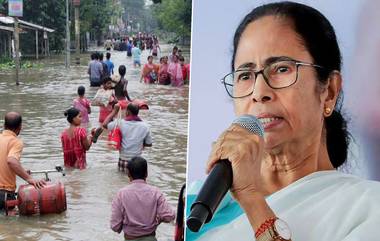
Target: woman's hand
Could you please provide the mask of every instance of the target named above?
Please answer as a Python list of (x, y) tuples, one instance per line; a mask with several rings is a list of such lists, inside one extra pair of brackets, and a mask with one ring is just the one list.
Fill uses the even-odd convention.
[(93, 136), (95, 134), (96, 128), (95, 127), (91, 129), (91, 135)]
[(263, 154), (263, 139), (238, 125), (234, 124), (223, 133), (214, 144), (207, 165), (207, 172), (209, 173), (216, 162), (222, 159), (228, 159), (231, 163), (233, 174), (233, 183), (231, 189), (232, 194), (239, 203), (252, 199), (252, 197), (257, 195), (262, 196), (263, 193), (260, 169), (261, 169), (261, 162)]
[(228, 159), (231, 163), (233, 174), (233, 181), (231, 189), (232, 194), (244, 210), (253, 229), (255, 231), (268, 219), (276, 216), (266, 202), (265, 197), (266, 192), (264, 183), (261, 177), (261, 165), (264, 153), (263, 148), (264, 143), (263, 138), (254, 134), (242, 127), (236, 124), (234, 124), (224, 132), (223, 132), (214, 145), (208, 161), (207, 170), (209, 173), (216, 161), (223, 159)]

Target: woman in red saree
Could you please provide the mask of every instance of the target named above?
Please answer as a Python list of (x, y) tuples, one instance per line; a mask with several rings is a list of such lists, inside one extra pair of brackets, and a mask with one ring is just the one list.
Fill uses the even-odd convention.
[(86, 129), (81, 127), (81, 113), (78, 109), (74, 108), (70, 108), (64, 113), (67, 118), (67, 120), (70, 124), (69, 128), (64, 130), (61, 135), (61, 139), (64, 156), (64, 163), (65, 167), (68, 167), (82, 169), (86, 168), (86, 151), (91, 147), (92, 141), (91, 142), (92, 136), (87, 137)]

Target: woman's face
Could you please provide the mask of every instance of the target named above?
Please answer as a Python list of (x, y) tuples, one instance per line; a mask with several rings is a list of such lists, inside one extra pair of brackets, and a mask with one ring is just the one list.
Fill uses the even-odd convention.
[(72, 125), (73, 123), (76, 127), (77, 126), (81, 125), (81, 121), (82, 117), (81, 113), (80, 113), (74, 118), (73, 119)]
[(153, 57), (149, 57), (148, 59), (148, 63), (151, 64), (153, 63)]
[[(256, 116), (263, 125), (265, 132), (265, 147), (268, 151), (277, 152), (282, 150), (292, 143), (306, 142), (311, 137), (320, 137), (323, 124), (323, 101), (326, 97), (326, 93), (319, 91), (316, 72), (314, 67), (306, 66), (299, 66), (297, 82), (289, 87), (281, 89), (273, 89), (267, 85), (261, 73), (257, 77), (253, 93), (249, 96), (234, 101), (236, 115), (249, 114)], [(249, 24), (242, 34), (237, 48), (235, 60), (235, 71), (243, 67), (241, 66), (251, 66), (253, 70), (257, 71), (263, 69), (268, 61), (272, 58), (283, 56), (300, 61), (309, 63), (313, 63), (313, 59), (303, 44), (303, 40), (297, 35), (289, 21), (283, 18), (270, 16), (265, 16)]]

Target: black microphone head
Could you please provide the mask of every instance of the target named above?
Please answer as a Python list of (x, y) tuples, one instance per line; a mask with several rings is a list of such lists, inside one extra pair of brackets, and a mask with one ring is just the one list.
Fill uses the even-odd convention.
[[(224, 196), (232, 184), (232, 180), (233, 176), (231, 164), (227, 159), (222, 159), (217, 162), (210, 173), (198, 194), (196, 199), (190, 209), (191, 211), (186, 223), (189, 229), (194, 232), (198, 232), (204, 224), (209, 222), (212, 219), (213, 215)], [(256, 135), (263, 137), (264, 133), (264, 130), (259, 120), (255, 117), (251, 115), (242, 115), (233, 121), (233, 124), (236, 124), (246, 129)]]
[(254, 134), (258, 135), (262, 137), (264, 136), (264, 129), (262, 126), (260, 121), (254, 116), (246, 114), (239, 117), (233, 121), (233, 124), (237, 124), (242, 127), (246, 129)]

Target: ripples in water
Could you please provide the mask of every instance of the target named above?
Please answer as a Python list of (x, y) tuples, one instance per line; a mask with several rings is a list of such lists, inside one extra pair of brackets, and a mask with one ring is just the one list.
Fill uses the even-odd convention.
[[(117, 171), (117, 163), (118, 153), (107, 148), (105, 133), (95, 145), (87, 153), (87, 169), (82, 171), (76, 170), (67, 170), (67, 175), (63, 177), (59, 174), (50, 174), (51, 180), (64, 182), (67, 196), (68, 209), (64, 214), (29, 217), (8, 217), (0, 216), (0, 240), (121, 240), (123, 236), (113, 232), (109, 227), (110, 212), (112, 199), (116, 192), (129, 182), (127, 176)], [(2, 119), (5, 113), (11, 110), (21, 112), (23, 117), (23, 129), (20, 136), (24, 142), (24, 149), (22, 157), (22, 163), (25, 168), (34, 170), (49, 169), (57, 165), (63, 165), (62, 151), (59, 135), (68, 125), (63, 113), (65, 109), (69, 108), (76, 95), (77, 87), (83, 84), (86, 88), (86, 95), (90, 100), (95, 94), (97, 89), (89, 87), (87, 72), (87, 66), (73, 66), (68, 72), (64, 69), (62, 57), (43, 60), (47, 67), (40, 70), (23, 70), (21, 74), (21, 86), (15, 86), (11, 71), (4, 71), (0, 73), (0, 115)], [(186, 159), (188, 112), (188, 87), (178, 88), (167, 86), (152, 85), (148, 86), (139, 82), (140, 71), (133, 67), (131, 59), (126, 59), (125, 53), (113, 52), (111, 60), (115, 63), (116, 72), (119, 64), (126, 64), (129, 83), (128, 89), (132, 98), (138, 98), (148, 100), (150, 111), (140, 111), (141, 116), (151, 127), (153, 142), (153, 147), (145, 149), (144, 155), (149, 163), (149, 173), (148, 182), (158, 187), (166, 194), (167, 198), (175, 209), (179, 191), (186, 178)], [(157, 231), (158, 240), (169, 240), (173, 239), (174, 228), (173, 224), (161, 224)], [(98, 126), (97, 120), (99, 112), (98, 107), (92, 107), (92, 113), (90, 117), (91, 127)], [(169, 46), (162, 46), (163, 52), (169, 52)], [(141, 57), (144, 63), (147, 55), (146, 50)], [(82, 62), (86, 62), (88, 55), (82, 56)], [(17, 179), (18, 185), (22, 184), (23, 180)], [(4, 125), (1, 118), (0, 125)]]

